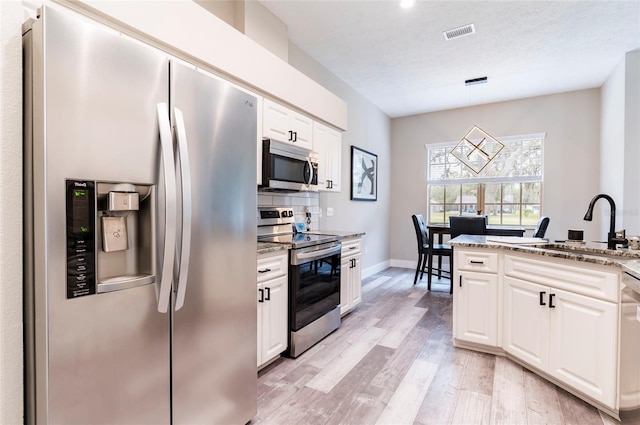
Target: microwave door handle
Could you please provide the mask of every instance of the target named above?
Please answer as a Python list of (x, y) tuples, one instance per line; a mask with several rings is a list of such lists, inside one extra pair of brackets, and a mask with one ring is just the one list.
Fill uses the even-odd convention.
[(165, 228), (163, 258), (163, 263), (161, 273), (160, 286), (156, 286), (157, 302), (157, 308), (159, 312), (164, 313), (168, 312), (168, 306), (170, 301), (173, 275), (172, 271), (175, 258), (176, 228), (176, 205), (177, 201), (175, 167), (173, 151), (173, 140), (169, 118), (169, 111), (166, 103), (161, 103), (157, 105), (157, 111), (161, 150), (161, 154), (164, 174), (165, 200)]
[(307, 185), (311, 185), (311, 184), (313, 180), (313, 166), (311, 161), (310, 158), (307, 157), (306, 159), (307, 161), (309, 173), (309, 178), (307, 184)]
[(192, 197), (191, 173), (187, 143), (186, 127), (185, 127), (183, 114), (178, 108), (174, 108), (174, 114), (176, 126), (176, 135), (181, 174), (182, 189), (182, 235), (181, 248), (178, 261), (179, 266), (177, 276), (177, 286), (175, 308), (177, 312), (184, 304), (187, 284), (189, 263), (190, 259), (191, 235)]

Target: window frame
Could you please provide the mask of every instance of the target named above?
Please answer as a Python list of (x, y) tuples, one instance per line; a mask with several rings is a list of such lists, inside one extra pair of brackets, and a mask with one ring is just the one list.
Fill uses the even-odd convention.
[[(459, 213), (466, 213), (461, 210), (469, 203), (463, 201), (464, 186), (476, 186), (475, 190), (475, 211), (470, 212), (485, 214), (489, 206), (498, 206), (500, 221), (498, 225), (531, 228), (535, 226), (529, 223), (523, 224), (523, 219), (526, 211), (525, 206), (532, 205), (539, 205), (538, 217), (542, 217), (543, 213), (544, 165), (544, 148), (546, 133), (535, 133), (510, 136), (497, 138), (506, 145), (516, 142), (522, 143), (527, 140), (540, 140), (540, 175), (492, 177), (484, 176), (485, 170), (469, 178), (454, 178), (430, 179), (431, 173), (431, 149), (444, 148), (453, 148), (459, 141), (430, 144), (425, 144), (427, 155), (427, 220), (429, 224), (447, 224), (440, 221), (433, 221), (432, 212), (432, 206), (442, 205), (443, 219), (447, 217), (448, 205), (457, 205)], [(529, 202), (523, 202), (523, 186), (527, 183), (539, 183), (539, 201), (535, 203)], [(485, 199), (487, 185), (500, 183), (500, 203), (487, 203)], [(519, 202), (504, 202), (504, 185), (519, 184)], [(518, 224), (504, 224), (503, 215), (505, 205), (514, 207), (520, 211), (518, 218)], [(443, 186), (443, 203), (432, 203), (431, 186)], [(455, 188), (459, 195), (460, 203), (447, 202), (447, 191), (448, 187)], [(445, 157), (445, 168), (449, 163), (448, 158), (450, 154), (450, 150)]]

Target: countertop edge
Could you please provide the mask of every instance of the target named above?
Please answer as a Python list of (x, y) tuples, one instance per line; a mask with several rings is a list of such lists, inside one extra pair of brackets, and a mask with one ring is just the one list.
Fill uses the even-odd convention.
[(560, 259), (565, 259), (599, 265), (621, 268), (626, 264), (630, 262), (637, 261), (627, 257), (622, 257), (619, 259), (601, 256), (596, 253), (591, 254), (579, 253), (575, 253), (568, 251), (562, 251), (546, 249), (542, 247), (522, 245), (491, 242), (486, 241), (484, 236), (463, 235), (449, 242), (450, 245), (455, 246), (490, 249), (500, 249), (500, 250), (526, 253)]
[(271, 253), (281, 251), (285, 251), (291, 249), (292, 246), (289, 244), (276, 243), (262, 242), (257, 242), (257, 253), (258, 255)]

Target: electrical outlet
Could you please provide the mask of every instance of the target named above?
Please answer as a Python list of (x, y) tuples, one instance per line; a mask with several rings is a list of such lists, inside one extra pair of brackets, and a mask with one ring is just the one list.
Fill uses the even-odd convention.
[(334, 208), (328, 207), (327, 210), (327, 217), (332, 217), (334, 212), (333, 209)]
[(364, 254), (367, 255), (368, 253), (368, 247), (365, 247), (364, 250)]
[(322, 208), (319, 208), (318, 211), (318, 218), (322, 218), (323, 216), (323, 212)]

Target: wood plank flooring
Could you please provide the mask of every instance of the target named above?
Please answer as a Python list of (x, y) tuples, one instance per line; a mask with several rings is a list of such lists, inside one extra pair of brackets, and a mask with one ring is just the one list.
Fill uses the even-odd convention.
[[(341, 327), (297, 359), (281, 358), (258, 374), (258, 413), (250, 424), (310, 424), (412, 424), (419, 425), (442, 424), (594, 424), (611, 425), (621, 423), (506, 358), (452, 347), (452, 301), (447, 280), (434, 281), (431, 292), (426, 292), (426, 277), (413, 287), (413, 270), (391, 268), (363, 280), (363, 301), (354, 311), (343, 318)], [(626, 424), (640, 424), (638, 420), (622, 422)]]

